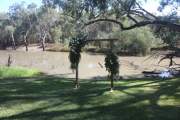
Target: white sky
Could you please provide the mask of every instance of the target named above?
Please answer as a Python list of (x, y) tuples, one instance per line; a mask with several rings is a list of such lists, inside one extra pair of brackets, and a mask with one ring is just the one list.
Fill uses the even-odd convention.
[[(152, 13), (154, 13), (158, 15), (168, 15), (166, 14), (170, 13), (171, 9), (171, 7), (166, 7), (166, 9), (162, 12), (164, 13), (159, 13), (157, 10), (157, 9), (159, 5), (160, 0), (145, 0), (148, 2), (144, 3), (141, 4), (143, 4), (143, 8)], [(0, 0), (0, 12), (7, 12), (9, 8), (9, 6), (13, 5), (15, 3), (22, 3), (20, 2), (24, 1), (28, 4), (33, 3), (37, 4), (37, 6), (40, 6), (42, 4), (41, 0)], [(180, 17), (180, 5), (178, 8), (178, 14)], [(138, 0), (141, 1), (142, 3), (142, 0)]]
[[(158, 10), (157, 12), (157, 10), (159, 6), (160, 0), (147, 0), (147, 2), (145, 3), (143, 3), (143, 8), (150, 12), (155, 14), (158, 15), (169, 15), (167, 14), (171, 13), (171, 11), (172, 7), (170, 6), (166, 6), (164, 10), (162, 10), (164, 11), (160, 13)], [(180, 16), (180, 7), (179, 5), (177, 10), (178, 16)]]
[(142, 3), (144, 4), (143, 7), (143, 8), (152, 13), (156, 13), (157, 11), (158, 5), (159, 7), (159, 1), (161, 0), (147, 0), (147, 2), (146, 3)]
[(20, 3), (24, 1), (26, 4), (34, 3), (38, 6), (40, 6), (42, 4), (41, 1), (42, 0), (0, 0), (0, 12), (7, 12), (9, 10), (9, 6), (11, 6), (16, 3)]

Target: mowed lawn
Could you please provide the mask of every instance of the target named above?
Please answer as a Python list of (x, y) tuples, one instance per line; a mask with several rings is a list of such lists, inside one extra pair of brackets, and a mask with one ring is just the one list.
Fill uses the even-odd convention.
[(109, 92), (109, 81), (91, 80), (81, 80), (80, 83), (81, 88), (77, 90), (73, 89), (73, 83), (72, 79), (68, 79), (51, 76), (40, 76), (42, 77), (20, 78), (8, 78), (0, 79), (0, 120), (180, 120), (180, 78), (170, 79), (165, 80), (157, 79), (138, 79), (120, 80), (115, 83), (115, 88), (114, 92)]

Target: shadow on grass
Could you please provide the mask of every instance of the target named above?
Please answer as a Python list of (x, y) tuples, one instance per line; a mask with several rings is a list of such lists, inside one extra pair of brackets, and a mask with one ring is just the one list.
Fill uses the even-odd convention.
[(179, 120), (180, 116), (180, 78), (166, 80), (152, 79), (139, 79), (137, 80), (131, 79), (119, 81), (115, 83), (116, 89), (113, 93), (108, 92), (109, 88), (109, 82), (105, 81), (81, 80), (81, 85), (80, 89), (76, 90), (73, 89), (74, 85), (72, 79), (67, 79), (54, 76), (40, 76), (42, 77), (7, 79), (0, 79), (0, 110), (1, 108), (0, 119), (3, 120), (69, 120), (135, 120)]

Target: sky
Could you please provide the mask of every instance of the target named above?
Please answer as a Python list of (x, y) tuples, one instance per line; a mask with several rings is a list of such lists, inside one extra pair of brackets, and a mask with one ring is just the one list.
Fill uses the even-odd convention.
[[(160, 0), (147, 0), (145, 4), (144, 3), (143, 8), (150, 12), (151, 13), (155, 13), (157, 15), (161, 15), (161, 16), (170, 14), (172, 9), (172, 6), (166, 6), (163, 11), (162, 13), (161, 11), (161, 13), (157, 11), (157, 10), (159, 6)], [(177, 9), (177, 15), (180, 16), (180, 5)]]
[[(40, 6), (42, 4), (41, 1), (42, 0), (0, 0), (0, 12), (7, 12), (9, 8), (9, 6), (13, 5), (15, 3), (22, 3), (20, 2), (25, 1), (26, 4), (34, 3), (38, 6)], [(169, 13), (170, 11), (170, 7), (168, 7), (164, 10), (163, 14), (158, 12), (157, 11), (158, 5), (159, 7), (159, 1), (161, 0), (146, 0), (148, 2), (144, 3), (141, 4), (143, 4), (143, 8), (152, 13), (154, 13), (158, 15), (165, 15)], [(180, 6), (178, 9), (179, 12), (178, 13), (179, 17), (180, 15)], [(142, 0), (138, 0), (140, 1)]]
[[(9, 8), (9, 6), (13, 5), (15, 3), (22, 3), (20, 2), (25, 1), (26, 3), (27, 4), (32, 3), (32, 2), (38, 5), (39, 7), (41, 4), (41, 0), (0, 0), (0, 12), (7, 12)], [(145, 4), (144, 8), (145, 8), (149, 11), (154, 12), (152, 13), (156, 12), (158, 5), (159, 0), (147, 0), (147, 4)]]
[(151, 12), (152, 13), (156, 13), (159, 5), (160, 0), (147, 0), (145, 4), (144, 2), (143, 8), (146, 9), (146, 10)]
[(42, 5), (41, 4), (41, 0), (0, 0), (0, 12), (7, 12), (9, 8), (9, 6), (13, 5), (15, 3), (20, 3), (24, 1), (26, 4), (34, 3), (38, 6)]

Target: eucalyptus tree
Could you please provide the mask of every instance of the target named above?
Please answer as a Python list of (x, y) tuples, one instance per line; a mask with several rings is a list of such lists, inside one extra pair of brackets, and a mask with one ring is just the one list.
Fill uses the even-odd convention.
[(3, 48), (5, 49), (7, 45), (10, 45), (11, 44), (13, 49), (15, 50), (16, 48), (16, 44), (14, 36), (15, 29), (16, 29), (10, 18), (9, 18), (7, 14), (3, 13), (5, 14), (1, 14), (0, 17), (1, 17), (0, 20), (0, 41), (1, 39), (0, 43), (1, 43)]
[(5, 28), (6, 28), (7, 25), (9, 25), (9, 21), (8, 16), (6, 13), (0, 13), (0, 48), (2, 49), (6, 49), (6, 48), (8, 44), (8, 36), (9, 38), (8, 33)]
[(36, 26), (37, 34), (41, 43), (43, 50), (44, 52), (45, 50), (45, 44), (46, 40), (50, 42), (51, 41), (57, 37), (61, 37), (59, 36), (53, 36), (55, 35), (59, 35), (56, 33), (60, 33), (61, 35), (61, 26), (59, 24), (60, 15), (57, 10), (51, 7), (43, 6), (39, 9), (38, 14), (38, 18)]
[(24, 17), (22, 24), (22, 29), (23, 39), (26, 49), (27, 52), (28, 50), (28, 46), (29, 42), (28, 39), (30, 39), (30, 36), (32, 32), (35, 28), (37, 21), (37, 5), (33, 3), (32, 3), (28, 5), (26, 10), (26, 14), (25, 12), (23, 19)]
[(19, 24), (16, 28), (16, 33), (18, 36), (17, 40), (18, 39), (22, 39), (24, 44), (26, 48), (26, 51), (28, 51), (29, 38), (30, 40), (31, 38), (32, 32), (34, 29), (36, 25), (37, 21), (37, 11), (36, 4), (32, 3), (27, 6), (28, 7), (21, 8), (21, 14), (19, 14), (19, 18), (17, 18), (21, 20), (21, 22)]
[(16, 45), (14, 37), (14, 34), (15, 28), (12, 24), (9, 18), (8, 17), (6, 18), (1, 18), (0, 25), (0, 32), (1, 36), (0, 40), (1, 38), (1, 43), (5, 45), (5, 46), (2, 47), (5, 47), (8, 43), (9, 46), (9, 43), (7, 42), (11, 41), (12, 48), (15, 50), (16, 49)]
[[(180, 38), (179, 40), (180, 36), (180, 32), (176, 31), (175, 30), (164, 27), (158, 26), (153, 26), (154, 32), (157, 37), (161, 38), (163, 42), (167, 45), (169, 49), (172, 49), (179, 46), (178, 45), (180, 42)], [(176, 22), (179, 23), (180, 23), (180, 19), (179, 21)]]
[[(180, 31), (180, 24), (176, 23), (176, 22), (171, 20), (171, 19), (167, 21), (167, 20), (160, 19), (159, 17), (143, 8), (143, 7), (140, 0), (43, 0), (45, 1), (49, 1), (46, 3), (50, 3), (57, 7), (57, 5), (60, 7), (70, 15), (78, 19), (82, 18), (86, 12), (87, 13), (89, 14), (88, 18), (90, 19), (82, 22), (85, 22), (84, 26), (87, 26), (93, 24), (97, 22), (104, 21), (112, 22), (118, 25), (121, 29), (122, 30), (128, 30), (136, 28), (154, 24), (157, 25), (165, 26), (171, 29), (178, 31)], [(162, 10), (166, 5), (173, 5), (175, 10), (179, 9), (179, 4), (180, 4), (179, 0), (168, 0), (164, 2), (164, 0), (162, 0), (160, 6)], [(127, 19), (132, 22), (131, 23), (130, 25), (126, 26), (123, 24), (122, 19)], [(142, 19), (137, 19), (137, 18), (141, 18)]]
[(10, 37), (9, 38), (11, 39), (12, 43), (12, 47), (15, 51), (16, 49), (16, 45), (15, 41), (14, 36), (15, 27), (12, 25), (8, 25), (8, 27), (7, 25), (5, 29)]
[(19, 37), (18, 31), (15, 30), (19, 30), (17, 28), (22, 24), (23, 20), (22, 14), (24, 14), (24, 2), (19, 3), (21, 4), (17, 3), (16, 3), (9, 7), (9, 9), (8, 13), (9, 19), (11, 25), (12, 26), (8, 28), (12, 30), (10, 30), (11, 32), (9, 33), (11, 33), (13, 45), (15, 49), (15, 40), (18, 44), (19, 41), (16, 41), (19, 39), (15, 39)]
[(158, 35), (164, 42), (165, 43), (170, 47), (168, 48), (172, 48), (171, 49), (175, 47), (178, 47), (178, 45), (180, 41), (179, 37), (180, 39), (180, 33), (177, 32), (169, 29), (164, 28), (160, 28), (162, 29), (158, 32)]
[[(178, 66), (180, 66), (179, 64), (178, 64), (174, 61), (172, 60), (176, 57), (180, 57), (180, 33), (171, 29), (159, 26), (155, 26), (155, 34), (160, 38), (161, 38), (165, 45), (164, 48), (165, 50), (169, 50), (170, 51), (165, 54), (161, 55), (162, 57), (159, 62), (160, 63), (164, 60), (169, 59), (169, 67), (172, 67), (173, 65)], [(180, 24), (180, 21), (179, 22)]]
[(11, 24), (14, 28), (14, 33), (15, 37), (14, 37), (17, 42), (17, 43), (21, 44), (21, 41), (22, 39), (26, 47), (26, 51), (28, 51), (28, 40), (27, 36), (28, 38), (31, 30), (32, 31), (33, 26), (36, 20), (35, 11), (36, 13), (36, 5), (32, 3), (27, 6), (26, 8), (25, 3), (26, 2), (22, 2), (20, 3), (16, 3), (9, 7), (8, 16), (9, 14), (9, 19), (11, 23)]

